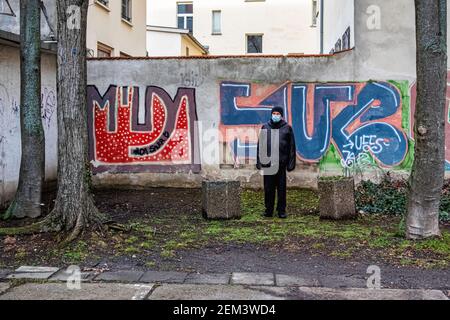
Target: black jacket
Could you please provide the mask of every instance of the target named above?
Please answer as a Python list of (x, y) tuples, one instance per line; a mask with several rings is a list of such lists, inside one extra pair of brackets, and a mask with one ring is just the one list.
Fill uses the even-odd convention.
[[(260, 160), (260, 144), (266, 143), (268, 156), (272, 155), (271, 151), (272, 147), (271, 138), (271, 130), (279, 130), (279, 147), (280, 167), (286, 167), (288, 172), (295, 170), (296, 164), (296, 147), (295, 138), (292, 127), (283, 120), (279, 123), (275, 123), (271, 120), (262, 126), (259, 138), (257, 153), (257, 162), (256, 166), (259, 171), (263, 168), (267, 168), (271, 166), (271, 164), (262, 164)], [(264, 139), (265, 141), (261, 141)]]

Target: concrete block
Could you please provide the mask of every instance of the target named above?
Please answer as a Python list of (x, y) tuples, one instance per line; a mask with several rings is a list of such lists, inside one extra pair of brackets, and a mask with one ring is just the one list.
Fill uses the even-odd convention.
[(353, 178), (345, 178), (337, 177), (335, 178), (330, 178), (320, 179), (318, 185), (320, 198), (319, 203), (320, 217), (323, 219), (328, 219), (339, 220), (355, 218), (357, 215), (355, 203), (354, 191), (355, 187)]
[(221, 181), (211, 181), (207, 180), (202, 182), (202, 200), (203, 216), (208, 219), (232, 219), (241, 217), (241, 189), (239, 181), (229, 181), (225, 180)]

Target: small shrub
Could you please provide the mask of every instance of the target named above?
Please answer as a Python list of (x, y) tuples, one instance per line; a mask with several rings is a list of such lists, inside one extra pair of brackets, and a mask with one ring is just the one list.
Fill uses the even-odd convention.
[[(404, 215), (406, 211), (408, 183), (404, 180), (395, 180), (388, 174), (386, 174), (380, 184), (377, 184), (370, 181), (363, 181), (358, 187), (355, 193), (355, 198), (357, 210), (360, 211), (371, 214), (392, 215)], [(443, 188), (440, 210), (440, 222), (450, 222), (450, 181), (446, 181)]]

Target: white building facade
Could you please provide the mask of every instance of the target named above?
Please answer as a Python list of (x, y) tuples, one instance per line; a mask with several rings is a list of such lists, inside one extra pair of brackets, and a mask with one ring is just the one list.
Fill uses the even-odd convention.
[[(188, 1), (166, 0), (147, 0), (147, 25), (189, 29), (200, 43), (209, 49), (210, 55), (281, 54), (315, 54), (320, 53), (321, 42), (320, 15), (321, 0), (196, 0)], [(337, 0), (352, 2), (354, 0)]]

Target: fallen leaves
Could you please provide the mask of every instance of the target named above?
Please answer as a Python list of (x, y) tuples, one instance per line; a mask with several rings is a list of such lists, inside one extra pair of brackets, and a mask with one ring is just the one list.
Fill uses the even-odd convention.
[(6, 236), (6, 237), (3, 242), (6, 245), (15, 245), (17, 240), (16, 239), (15, 237)]

